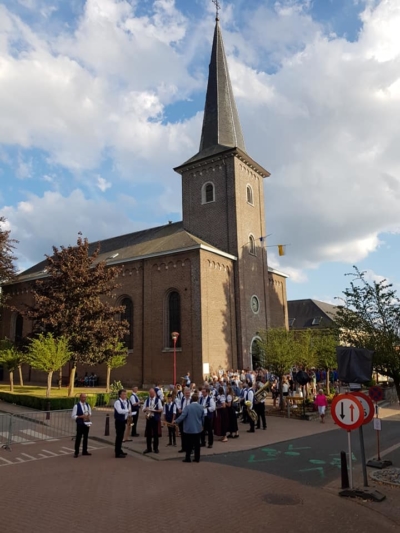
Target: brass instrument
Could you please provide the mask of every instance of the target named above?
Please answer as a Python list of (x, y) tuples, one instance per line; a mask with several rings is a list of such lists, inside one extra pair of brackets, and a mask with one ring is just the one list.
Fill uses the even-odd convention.
[(252, 402), (250, 401), (245, 401), (245, 405), (247, 409), (247, 412), (249, 416), (254, 423), (256, 423), (258, 419), (258, 416), (256, 412), (252, 408), (251, 410)]
[(259, 389), (254, 393), (254, 400), (257, 404), (258, 403), (266, 399), (269, 387), (269, 383), (266, 383)]

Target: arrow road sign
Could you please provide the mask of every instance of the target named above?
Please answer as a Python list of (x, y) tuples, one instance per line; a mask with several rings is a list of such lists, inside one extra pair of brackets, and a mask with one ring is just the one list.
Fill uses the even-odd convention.
[(363, 424), (364, 420), (364, 409), (359, 399), (351, 394), (341, 394), (334, 398), (332, 402), (331, 411), (332, 417), (338, 426), (349, 431), (355, 429)]
[(364, 411), (364, 420), (363, 425), (370, 423), (374, 416), (374, 405), (372, 401), (369, 396), (366, 395), (361, 392), (352, 392), (351, 395), (356, 397), (361, 403)]

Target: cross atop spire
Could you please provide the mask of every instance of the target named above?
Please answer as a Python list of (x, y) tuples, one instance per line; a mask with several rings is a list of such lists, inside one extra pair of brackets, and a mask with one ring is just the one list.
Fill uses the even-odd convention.
[(221, 6), (218, 0), (213, 0), (211, 1), (215, 4), (216, 8), (216, 21), (219, 21), (219, 12), (221, 8)]

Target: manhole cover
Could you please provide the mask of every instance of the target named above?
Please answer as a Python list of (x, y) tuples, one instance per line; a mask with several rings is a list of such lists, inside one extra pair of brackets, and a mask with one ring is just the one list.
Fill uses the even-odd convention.
[(400, 488), (400, 468), (385, 468), (387, 469), (378, 470), (371, 473), (370, 476), (372, 479), (380, 483), (390, 484), (391, 485), (396, 486)]
[(273, 493), (275, 494), (268, 494), (263, 497), (264, 501), (269, 504), (273, 505), (288, 506), (292, 506), (302, 504), (302, 500), (296, 497), (291, 496), (284, 494), (279, 494)]

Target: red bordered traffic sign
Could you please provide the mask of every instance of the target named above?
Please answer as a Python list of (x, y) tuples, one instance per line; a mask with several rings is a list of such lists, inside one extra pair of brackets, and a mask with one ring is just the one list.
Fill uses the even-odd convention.
[(362, 405), (358, 398), (349, 394), (342, 394), (335, 397), (332, 402), (331, 409), (332, 418), (339, 427), (348, 431), (354, 430), (362, 425), (364, 421), (364, 410)]
[(363, 425), (370, 423), (374, 416), (374, 411), (375, 411), (373, 403), (371, 399), (367, 395), (360, 392), (351, 392), (350, 394), (353, 396), (357, 397), (361, 403), (364, 411), (364, 420)]
[(373, 401), (378, 402), (382, 400), (383, 398), (383, 391), (381, 387), (377, 386), (374, 386), (370, 387), (368, 392), (369, 394), (369, 396)]

